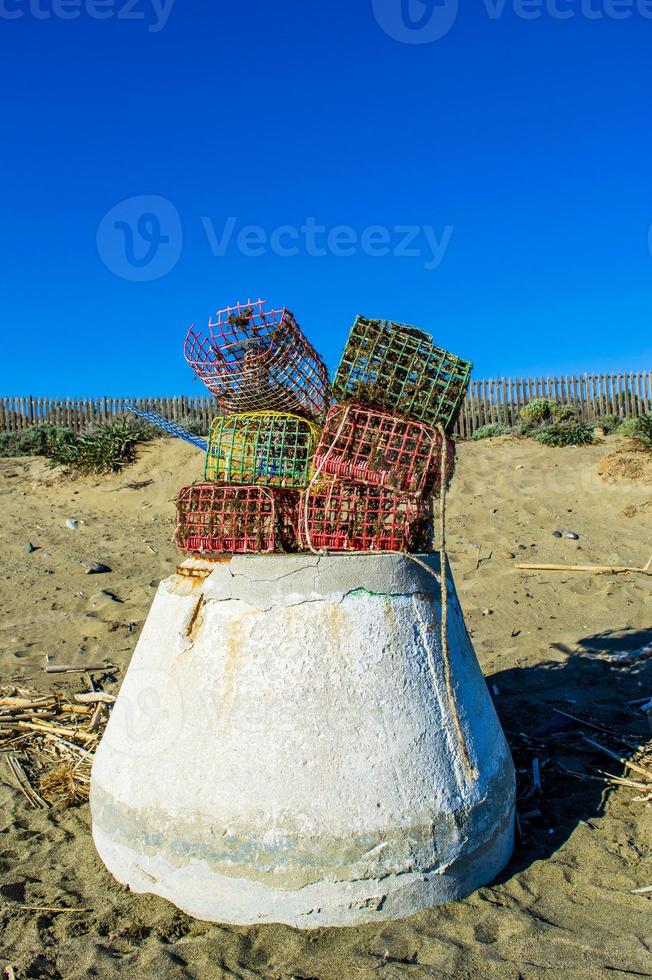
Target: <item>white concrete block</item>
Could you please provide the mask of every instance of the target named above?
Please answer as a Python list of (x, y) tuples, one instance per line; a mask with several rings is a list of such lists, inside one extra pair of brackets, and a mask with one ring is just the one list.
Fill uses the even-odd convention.
[[(282, 922), (305, 928), (404, 916), (431, 905), (463, 897), (495, 876), (509, 860), (513, 846), (514, 772), (510, 754), (467, 633), (450, 579), (449, 644), (461, 728), (476, 773), (467, 771), (451, 714), (440, 641), (441, 601), (439, 581), (407, 557), (382, 555), (244, 556), (221, 560), (206, 579), (172, 576), (160, 586), (93, 765), (91, 800), (94, 842), (109, 871), (135, 891), (159, 894), (197, 918), (231, 923)], [(438, 556), (421, 557), (438, 572)]]

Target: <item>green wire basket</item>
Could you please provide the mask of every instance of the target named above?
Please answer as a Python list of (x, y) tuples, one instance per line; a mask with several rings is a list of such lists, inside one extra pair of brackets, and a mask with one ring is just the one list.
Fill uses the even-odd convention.
[(453, 429), (468, 388), (473, 364), (435, 346), (428, 334), (417, 328), (397, 323), (358, 316), (350, 333), (333, 385), (334, 396), (340, 401), (349, 401), (387, 411), (403, 418), (418, 420), (433, 427), (440, 423), (449, 434)]
[(291, 414), (260, 412), (217, 417), (211, 425), (203, 477), (208, 481), (241, 485), (261, 485), (301, 489), (308, 485), (312, 471), (312, 459), (321, 430), (312, 422)]

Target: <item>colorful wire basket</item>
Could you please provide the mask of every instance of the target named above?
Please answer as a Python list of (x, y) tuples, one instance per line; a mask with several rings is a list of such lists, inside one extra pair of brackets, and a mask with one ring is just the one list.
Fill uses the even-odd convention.
[(177, 546), (185, 551), (211, 554), (236, 553), (285, 552), (296, 550), (297, 542), (298, 495), (296, 491), (273, 489), (257, 486), (222, 486), (212, 483), (201, 483), (182, 488), (177, 499), (178, 523), (175, 538)]
[(440, 422), (448, 432), (452, 431), (469, 384), (472, 364), (435, 346), (430, 336), (417, 328), (396, 323), (358, 316), (351, 331), (333, 386), (334, 396), (343, 401), (353, 401), (436, 426)]
[(328, 371), (322, 360), (303, 334), (292, 313), (286, 309), (268, 310), (263, 301), (221, 309), (209, 322), (207, 337), (191, 327), (186, 338), (184, 354), (189, 364), (216, 398), (224, 414), (237, 414), (264, 411), (294, 413), (322, 421), (330, 402)]
[(264, 485), (291, 488), (305, 488), (310, 480), (313, 454), (319, 437), (319, 428), (313, 423), (294, 415), (278, 413), (253, 413), (216, 418), (211, 427), (204, 474), (206, 480), (235, 484)]
[(334, 479), (316, 484), (301, 495), (299, 518), (299, 539), (302, 547), (338, 551), (429, 551), (432, 547), (432, 516), (427, 506), (410, 495), (402, 495), (383, 488), (372, 488)]
[[(320, 441), (315, 453), (314, 466), (317, 471), (371, 486), (382, 486), (395, 491), (422, 495), (441, 492), (442, 437), (440, 432), (422, 423), (404, 420), (375, 410), (356, 405), (337, 404), (330, 409)], [(452, 476), (455, 460), (454, 442), (446, 440), (446, 484)]]

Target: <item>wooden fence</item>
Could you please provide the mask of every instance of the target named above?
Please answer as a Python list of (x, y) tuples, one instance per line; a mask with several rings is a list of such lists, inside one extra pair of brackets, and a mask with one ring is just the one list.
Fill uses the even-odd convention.
[[(542, 397), (575, 405), (583, 421), (592, 421), (613, 413), (623, 416), (650, 413), (652, 406), (652, 373), (618, 373), (544, 378), (516, 378), (472, 381), (457, 425), (456, 436), (467, 439), (481, 426), (494, 422), (510, 424), (515, 421), (521, 408), (532, 399)], [(14, 398), (0, 398), (0, 432), (20, 432), (35, 424), (46, 422), (80, 431), (89, 425), (103, 421), (125, 412), (129, 404), (148, 410), (155, 410), (179, 423), (191, 418), (199, 420), (207, 426), (216, 413), (214, 399), (207, 395), (191, 397), (117, 399), (105, 397), (97, 399), (56, 399), (32, 397)]]

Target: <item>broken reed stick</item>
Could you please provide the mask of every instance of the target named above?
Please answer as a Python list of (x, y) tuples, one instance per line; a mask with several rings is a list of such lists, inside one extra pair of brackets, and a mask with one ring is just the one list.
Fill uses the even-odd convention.
[(74, 729), (52, 724), (38, 724), (34, 722), (21, 721), (16, 723), (15, 727), (29, 730), (44, 734), (48, 733), (60, 736), (80, 738), (84, 741), (95, 741), (97, 736), (83, 731), (79, 729)]
[(633, 651), (624, 651), (606, 656), (606, 658), (609, 662), (616, 663), (637, 663), (652, 657), (652, 643)]
[(47, 665), (43, 669), (47, 674), (67, 673), (86, 673), (92, 671), (114, 671), (118, 669), (115, 665), (107, 664), (101, 665), (83, 666), (67, 665), (59, 665), (61, 666)]
[(576, 721), (582, 725), (607, 734), (621, 742), (640, 751), (642, 747), (636, 744), (632, 745), (634, 741), (618, 734), (607, 728), (598, 724), (590, 722), (561, 709), (553, 707), (553, 711), (568, 718)]
[(587, 736), (582, 736), (583, 741), (606, 754), (623, 765), (642, 775), (652, 783), (652, 772), (626, 758), (621, 756), (595, 741)]
[(597, 781), (602, 783), (622, 785), (634, 789), (648, 789), (648, 784), (639, 783), (632, 780), (616, 777), (611, 774), (598, 770), (603, 775), (597, 776), (586, 773), (580, 773), (570, 769), (563, 767), (563, 772), (581, 779), (592, 781)]
[(52, 696), (47, 696), (39, 699), (29, 699), (17, 697), (12, 697), (0, 698), (0, 708), (31, 709), (48, 707), (56, 703), (56, 698)]
[(650, 885), (645, 887), (637, 889), (632, 890), (630, 894), (645, 894), (652, 893), (652, 885)]
[(542, 787), (540, 775), (540, 765), (539, 758), (535, 757), (532, 761), (533, 784), (535, 789), (540, 791)]
[(0, 714), (0, 725), (17, 721), (33, 720), (34, 718), (41, 719), (50, 719), (57, 716), (57, 712), (45, 712), (39, 713), (29, 712), (21, 712), (23, 713), (11, 714)]
[(93, 751), (68, 741), (60, 735), (55, 735), (48, 733), (41, 733), (44, 739), (55, 742), (58, 746), (62, 745), (69, 749), (81, 754), (83, 758), (93, 758)]
[(7, 759), (8, 764), (18, 784), (18, 788), (32, 806), (34, 808), (48, 808), (47, 804), (42, 798), (34, 789), (25, 771), (16, 756), (9, 756)]

